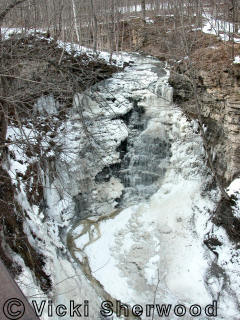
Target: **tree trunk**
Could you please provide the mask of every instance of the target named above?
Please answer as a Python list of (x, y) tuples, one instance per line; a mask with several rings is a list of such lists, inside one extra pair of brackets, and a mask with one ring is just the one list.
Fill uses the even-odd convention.
[(146, 4), (145, 0), (141, 0), (142, 15), (143, 22), (146, 23)]
[(110, 57), (109, 62), (112, 63), (112, 58), (114, 47), (113, 45), (114, 39), (113, 31), (114, 27), (114, 22), (115, 24), (114, 17), (115, 5), (114, 0), (111, 0), (111, 13), (110, 22), (108, 28), (109, 37), (110, 47)]
[(0, 14), (0, 24), (1, 24), (3, 20), (8, 13), (10, 11), (16, 6), (19, 4), (20, 4), (26, 1), (27, 0), (14, 0), (16, 1), (12, 1)]
[(97, 44), (98, 28), (98, 24), (96, 14), (94, 9), (93, 0), (91, 0), (91, 9), (93, 21), (93, 48), (96, 53), (97, 49)]
[(74, 23), (76, 35), (78, 43), (80, 43), (80, 38), (78, 29), (77, 24), (77, 16), (76, 11), (75, 0), (72, 0), (72, 7), (73, 13)]

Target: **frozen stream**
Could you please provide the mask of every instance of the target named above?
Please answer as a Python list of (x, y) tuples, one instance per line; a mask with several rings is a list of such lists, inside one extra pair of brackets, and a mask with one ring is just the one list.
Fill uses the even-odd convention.
[[(69, 248), (74, 259), (83, 269), (103, 300), (111, 300), (118, 299), (129, 305), (140, 304), (143, 308), (141, 319), (149, 319), (146, 313), (146, 304), (159, 303), (173, 304), (168, 318), (178, 319), (179, 315), (174, 314), (174, 305), (183, 304), (186, 308), (184, 319), (193, 319), (188, 310), (192, 304), (199, 304), (203, 310), (197, 314), (200, 319), (208, 319), (203, 309), (217, 298), (223, 285), (223, 279), (219, 280), (212, 270), (215, 255), (203, 244), (205, 234), (210, 231), (212, 225), (208, 221), (219, 194), (214, 190), (208, 189), (207, 184), (212, 180), (206, 165), (201, 137), (199, 136), (196, 123), (189, 121), (172, 102), (172, 90), (168, 84), (168, 70), (164, 68), (163, 64), (152, 58), (133, 56), (134, 64), (98, 87), (98, 101), (90, 96), (88, 102), (91, 112), (86, 111), (85, 116), (92, 120), (103, 117), (113, 119), (125, 114), (129, 114), (125, 126), (121, 119), (119, 132), (121, 141), (127, 138), (125, 145), (124, 155), (121, 160), (109, 160), (109, 154), (103, 157), (108, 163), (94, 187), (88, 198), (103, 202), (98, 208), (94, 207), (91, 212), (84, 212), (85, 206), (78, 205), (78, 213), (81, 219), (77, 219), (68, 235)], [(104, 110), (99, 102), (108, 99), (109, 105)], [(109, 137), (107, 131), (111, 124), (106, 127), (106, 137), (99, 140), (106, 144)], [(118, 162), (118, 166), (111, 169), (111, 163)], [(155, 309), (155, 319), (160, 317)], [(83, 100), (82, 95), (78, 100)], [(114, 153), (114, 147), (110, 152)], [(93, 96), (97, 93), (92, 91)]]

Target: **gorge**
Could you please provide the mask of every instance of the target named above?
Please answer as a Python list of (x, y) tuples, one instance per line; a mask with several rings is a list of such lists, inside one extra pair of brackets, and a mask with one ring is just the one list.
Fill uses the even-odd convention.
[[(36, 3), (23, 8), (25, 1), (5, 0), (8, 5), (2, 12), (6, 23), (1, 26), (0, 119), (0, 200), (1, 204), (0, 247), (0, 259), (18, 284), (41, 320), (60, 319), (165, 319), (239, 319), (240, 181), (239, 177), (240, 163), (239, 123), (240, 107), (240, 38), (238, 26), (238, 6), (236, 0), (232, 8), (227, 1), (152, 1), (122, 0), (118, 2), (98, 0), (83, 2), (52, 0)], [(11, 28), (9, 22), (17, 19), (21, 28)], [(30, 16), (31, 8), (41, 13), (40, 18)], [(22, 28), (28, 15), (33, 24)], [(58, 13), (47, 5), (51, 3), (59, 9)], [(72, 12), (75, 23), (71, 27)], [(78, 26), (78, 16), (82, 18)]]

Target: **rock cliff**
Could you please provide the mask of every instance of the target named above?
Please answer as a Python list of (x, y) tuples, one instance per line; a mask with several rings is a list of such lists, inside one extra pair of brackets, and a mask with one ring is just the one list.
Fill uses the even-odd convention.
[[(240, 171), (240, 91), (240, 65), (231, 63), (230, 58), (227, 63), (224, 61), (216, 61), (220, 65), (212, 64), (209, 60), (207, 65), (200, 63), (195, 70), (197, 70), (194, 80), (197, 86), (197, 92), (201, 107), (201, 115), (206, 126), (206, 134), (211, 152), (212, 158), (218, 174), (225, 186), (234, 178), (239, 175)], [(198, 114), (196, 106), (196, 102), (189, 74), (189, 65), (184, 62), (180, 62), (172, 71), (169, 82), (174, 87), (174, 100), (184, 111), (190, 117), (197, 118)], [(222, 50), (221, 46), (215, 50)], [(192, 64), (196, 66), (196, 59)]]

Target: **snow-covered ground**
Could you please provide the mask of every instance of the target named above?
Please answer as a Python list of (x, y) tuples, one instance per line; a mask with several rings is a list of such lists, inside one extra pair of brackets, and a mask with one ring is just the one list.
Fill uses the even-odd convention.
[(233, 180), (227, 189), (227, 192), (229, 196), (234, 196), (235, 198), (235, 203), (236, 201), (234, 208), (234, 212), (237, 217), (240, 218), (240, 178), (235, 178), (237, 179)]
[[(224, 41), (228, 41), (232, 40), (232, 36), (230, 34), (233, 32), (234, 28), (232, 23), (223, 20), (217, 19), (216, 19), (209, 14), (208, 13), (204, 13), (203, 18), (205, 19), (205, 23), (203, 28), (202, 29), (203, 32), (207, 34), (211, 34), (215, 35), (219, 37)], [(234, 37), (234, 42), (236, 43), (240, 43), (240, 31), (238, 31), (239, 36), (238, 38)]]
[(236, 64), (240, 64), (240, 56), (235, 56), (233, 63)]
[[(120, 12), (123, 14), (127, 13), (140, 12), (142, 11), (142, 7), (141, 4), (138, 4), (138, 5), (127, 7), (119, 7), (118, 10)], [(145, 8), (147, 11), (152, 10), (156, 9), (155, 8), (153, 4), (150, 4), (146, 3)]]
[[(83, 54), (87, 54), (89, 58), (97, 59), (97, 58), (105, 60), (108, 64), (112, 56), (112, 63), (120, 67), (124, 66), (124, 63), (128, 63), (133, 60), (132, 56), (125, 52), (113, 53), (111, 57), (110, 52), (104, 51), (98, 51), (100, 50), (95, 51), (92, 49), (75, 43), (58, 40), (57, 43), (58, 47), (63, 49), (67, 52), (76, 56)], [(43, 35), (46, 33), (46, 30), (40, 29), (33, 29), (11, 28), (1, 28), (2, 36), (7, 40), (11, 35), (18, 34), (22, 34), (26, 36), (35, 35), (39, 39), (44, 39), (51, 42), (54, 38), (47, 38)], [(146, 17), (146, 23), (151, 23), (154, 21)], [(48, 98), (51, 99), (51, 97)]]

